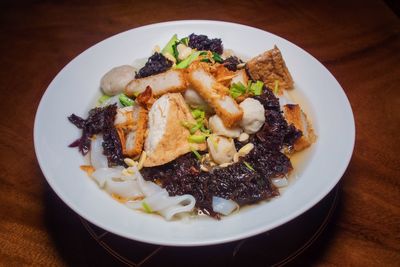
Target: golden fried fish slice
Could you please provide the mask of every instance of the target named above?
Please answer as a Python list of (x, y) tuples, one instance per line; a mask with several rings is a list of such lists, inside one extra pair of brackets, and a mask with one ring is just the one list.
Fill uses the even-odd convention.
[(243, 112), (239, 106), (233, 98), (228, 95), (229, 89), (217, 82), (215, 78), (208, 72), (207, 64), (203, 63), (198, 63), (190, 65), (187, 76), (190, 83), (193, 89), (208, 103), (221, 118), (225, 126), (229, 128), (232, 127), (239, 122), (242, 118)]
[(125, 89), (125, 94), (129, 96), (136, 96), (144, 91), (149, 86), (151, 87), (153, 95), (158, 96), (162, 95), (166, 93), (177, 92), (182, 92), (187, 88), (187, 84), (183, 70), (170, 70), (165, 72), (143, 78), (135, 79), (128, 83)]

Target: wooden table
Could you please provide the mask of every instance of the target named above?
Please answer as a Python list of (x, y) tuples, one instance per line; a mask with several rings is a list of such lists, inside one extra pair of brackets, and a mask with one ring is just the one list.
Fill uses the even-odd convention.
[(200, 1), (196, 3), (189, 1), (99, 1), (79, 1), (57, 1), (2, 1), (0, 5), (0, 46), (2, 53), (0, 61), (1, 119), (0, 134), (0, 266), (65, 266), (115, 266), (120, 263), (102, 249), (88, 234), (77, 215), (61, 202), (48, 185), (37, 163), (33, 147), (33, 124), (35, 112), (41, 97), (50, 82), (63, 66), (84, 50), (103, 39), (125, 30), (155, 22), (185, 19), (210, 19), (236, 22), (260, 28), (279, 35), (298, 45), (313, 55), (329, 69), (342, 85), (352, 105), (356, 123), (356, 144), (351, 162), (342, 180), (342, 191), (339, 204), (328, 228), (315, 244), (302, 255), (293, 261), (292, 265), (383, 266), (400, 266), (400, 162), (399, 158), (400, 102), (400, 20), (383, 1), (372, 0), (364, 1), (351, 0), (318, 2), (314, 1)]

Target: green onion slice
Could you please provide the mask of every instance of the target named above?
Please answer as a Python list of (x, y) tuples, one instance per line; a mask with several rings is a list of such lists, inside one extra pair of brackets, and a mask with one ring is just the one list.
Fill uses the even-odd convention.
[(199, 161), (202, 157), (199, 153), (198, 151), (191, 147), (192, 148), (190, 148), (192, 152), (196, 157)]
[(215, 61), (215, 62), (222, 63), (223, 61), (223, 59), (218, 53), (212, 52), (213, 58)]
[(235, 99), (240, 96), (246, 93), (247, 89), (241, 82), (237, 82), (239, 83), (233, 83), (230, 88), (230, 95)]
[(195, 51), (189, 56), (185, 59), (183, 60), (174, 67), (177, 69), (182, 69), (186, 68), (194, 61), (198, 58), (201, 52), (202, 51)]
[(205, 117), (205, 111), (202, 110), (197, 108), (198, 109), (193, 109), (191, 112), (192, 116), (196, 119), (200, 118), (204, 119)]
[(178, 34), (174, 34), (166, 45), (161, 51), (161, 52), (164, 56), (167, 52), (168, 53), (172, 55), (174, 55), (173, 46), (178, 40), (177, 35)]
[(279, 81), (277, 80), (275, 80), (274, 93), (275, 94), (277, 94), (279, 91)]
[(128, 106), (132, 106), (134, 103), (134, 101), (130, 98), (124, 94), (120, 94), (119, 96), (119, 100), (122, 105), (126, 107)]
[(243, 162), (248, 169), (252, 171), (256, 171), (255, 170), (248, 162), (245, 161)]
[(206, 141), (206, 135), (191, 135), (188, 137), (188, 141), (191, 143), (202, 143)]
[(98, 100), (99, 105), (100, 104), (104, 104), (103, 103), (110, 98), (112, 97), (107, 95), (102, 95)]
[(262, 91), (262, 90), (264, 83), (260, 81), (256, 81), (255, 83), (251, 83), (250, 87), (250, 91), (255, 95), (261, 95)]
[(143, 201), (142, 202), (142, 206), (145, 212), (147, 213), (151, 213), (153, 212), (151, 208), (148, 204), (147, 202)]

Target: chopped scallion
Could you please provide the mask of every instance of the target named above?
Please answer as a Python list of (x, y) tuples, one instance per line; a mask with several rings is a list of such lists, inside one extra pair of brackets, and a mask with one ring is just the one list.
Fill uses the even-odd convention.
[(127, 106), (132, 106), (134, 103), (135, 102), (124, 94), (120, 94), (119, 96), (119, 100), (122, 105), (126, 107)]
[(255, 83), (251, 83), (250, 87), (250, 91), (255, 95), (261, 95), (262, 91), (262, 90), (264, 83), (260, 81), (256, 81)]
[(248, 162), (244, 161), (243, 162), (248, 169), (252, 171), (256, 171), (255, 170)]
[(188, 137), (188, 141), (191, 143), (201, 143), (205, 142), (206, 138), (206, 135), (191, 135)]
[(194, 52), (189, 56), (185, 59), (183, 60), (174, 67), (177, 69), (182, 69), (186, 68), (194, 61), (198, 58), (201, 52), (202, 51), (197, 51), (195, 52)]
[(240, 96), (246, 93), (247, 90), (245, 86), (240, 82), (236, 83), (233, 83), (230, 88), (230, 95), (235, 99)]
[(235, 99), (238, 97), (247, 93), (249, 93), (253, 95), (261, 95), (262, 93), (262, 89), (264, 85), (264, 83), (260, 81), (256, 81), (256, 82), (249, 81), (246, 86), (244, 85), (240, 82), (232, 84), (230, 88), (230, 95)]
[(215, 61), (215, 62), (222, 63), (223, 61), (223, 59), (218, 53), (212, 52), (213, 58)]
[(164, 56), (167, 52), (168, 53), (171, 55), (175, 54), (174, 53), (173, 49), (173, 45), (178, 41), (177, 34), (174, 34), (166, 45), (161, 51), (161, 52)]
[(103, 95), (98, 99), (98, 103), (101, 104), (105, 103), (104, 102), (110, 98), (111, 98), (111, 97), (107, 95)]
[(204, 111), (200, 109), (193, 109), (191, 112), (192, 116), (196, 119), (200, 118), (204, 119), (205, 115), (205, 111)]
[(187, 46), (188, 46), (189, 42), (189, 37), (185, 37), (181, 39), (180, 40), (179, 42)]
[(201, 127), (202, 125), (198, 123), (196, 124), (188, 130), (191, 132), (189, 133), (193, 134), (197, 132)]
[(201, 160), (202, 156), (200, 155), (198, 151), (192, 148), (191, 149), (192, 153), (195, 155), (198, 160)]
[(180, 121), (181, 125), (188, 129), (190, 129), (195, 126), (195, 124), (185, 121), (181, 121), (181, 123)]
[(200, 129), (201, 131), (202, 132), (206, 134), (210, 134), (211, 132), (211, 130), (210, 129), (206, 129), (204, 125), (201, 125)]
[(153, 212), (151, 208), (148, 204), (149, 203), (147, 203), (144, 201), (142, 201), (142, 206), (145, 212), (147, 213), (151, 213)]
[(278, 94), (279, 90), (279, 81), (277, 80), (275, 80), (274, 90), (274, 94)]

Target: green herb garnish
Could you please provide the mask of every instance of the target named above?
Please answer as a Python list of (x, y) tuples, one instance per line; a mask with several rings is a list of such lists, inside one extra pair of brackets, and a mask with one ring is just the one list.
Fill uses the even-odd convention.
[(235, 99), (240, 96), (244, 95), (247, 93), (249, 93), (253, 95), (261, 95), (264, 84), (263, 82), (259, 81), (254, 82), (250, 81), (249, 81), (247, 85), (248, 86), (243, 85), (241, 82), (235, 83), (232, 84), (230, 88), (230, 95)]
[(279, 91), (279, 81), (277, 80), (275, 80), (274, 90), (274, 94), (277, 94)]
[(222, 63), (223, 61), (223, 59), (218, 53), (212, 52), (213, 58), (215, 61), (215, 62)]
[(132, 106), (134, 103), (134, 101), (130, 98), (124, 94), (120, 94), (119, 96), (119, 100), (122, 105), (126, 107), (128, 106)]
[(147, 213), (151, 213), (153, 212), (150, 206), (144, 201), (142, 201), (142, 206), (145, 212)]
[(188, 129), (189, 130), (191, 134), (193, 134), (202, 127), (203, 127), (203, 125), (199, 123), (194, 124), (194, 123), (189, 122), (185, 121), (181, 121), (181, 125)]
[(174, 43), (172, 47), (173, 53), (174, 54), (172, 54), (175, 59), (176, 59), (176, 63), (179, 63), (180, 62), (179, 57), (179, 53), (177, 47), (179, 43), (177, 41), (175, 44)]
[(111, 97), (107, 95), (103, 95), (98, 99), (98, 103), (101, 104), (105, 103), (104, 102), (110, 98), (111, 98)]
[(190, 135), (188, 138), (188, 141), (191, 143), (202, 143), (206, 141), (206, 135), (192, 135), (194, 134)]
[(194, 155), (195, 155), (198, 160), (201, 160), (202, 156), (200, 155), (198, 151), (191, 147), (191, 150)]
[(181, 39), (180, 40), (179, 42), (187, 46), (188, 46), (189, 42), (189, 37), (185, 37)]
[(205, 117), (205, 111), (204, 111), (200, 109), (193, 109), (191, 112), (191, 113), (194, 118), (194, 119), (198, 119), (199, 118), (204, 119)]
[(206, 129), (204, 125), (201, 125), (200, 129), (201, 131), (202, 132), (206, 134), (207, 135), (208, 135), (212, 132), (211, 131), (210, 129)]
[(264, 83), (260, 81), (256, 81), (255, 83), (251, 83), (250, 86), (249, 91), (253, 93), (255, 95), (261, 95), (262, 91), (262, 90)]
[(178, 40), (177, 35), (178, 34), (174, 34), (166, 45), (161, 51), (161, 52), (164, 56), (167, 53), (171, 54), (169, 55), (174, 55), (173, 47)]
[(240, 82), (236, 83), (233, 83), (230, 88), (230, 95), (235, 99), (240, 96), (245, 94), (247, 90), (246, 86), (245, 86)]
[(177, 69), (182, 69), (186, 68), (194, 61), (198, 58), (201, 52), (202, 51), (194, 51), (196, 52), (192, 52), (192, 54), (185, 59), (178, 63), (175, 67)]
[(256, 171), (255, 170), (248, 162), (244, 161), (243, 162), (248, 169), (252, 171)]

